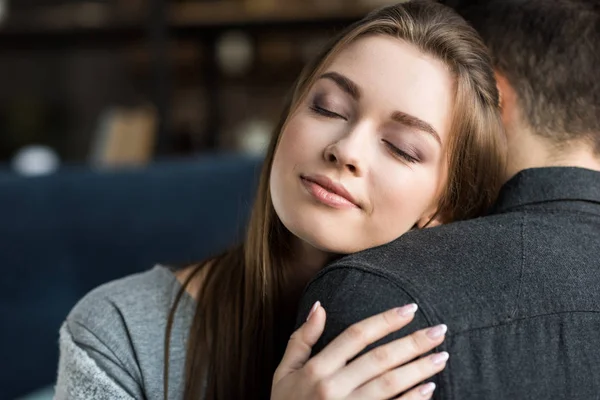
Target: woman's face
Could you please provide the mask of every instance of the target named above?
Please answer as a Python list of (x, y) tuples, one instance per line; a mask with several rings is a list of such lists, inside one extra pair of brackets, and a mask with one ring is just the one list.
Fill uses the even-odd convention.
[(422, 226), (436, 213), (438, 197), (446, 182), (447, 160), (443, 147), (448, 139), (451, 119), (454, 84), (451, 74), (442, 62), (420, 52), (415, 46), (394, 38), (383, 36), (370, 36), (355, 41), (338, 54), (310, 89), (309, 93), (289, 119), (276, 150), (270, 178), (270, 190), (275, 211), (287, 229), (306, 243), (322, 251), (340, 254), (355, 252), (390, 242), (417, 225)]

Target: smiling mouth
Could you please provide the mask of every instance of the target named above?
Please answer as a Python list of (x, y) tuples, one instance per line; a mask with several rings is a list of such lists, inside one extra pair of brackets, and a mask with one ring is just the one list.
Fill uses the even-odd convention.
[(344, 196), (338, 190), (323, 179), (319, 180), (309, 177), (301, 177), (301, 180), (304, 186), (314, 199), (320, 203), (333, 208), (340, 209), (353, 209), (360, 208), (355, 202), (348, 198), (348, 195)]

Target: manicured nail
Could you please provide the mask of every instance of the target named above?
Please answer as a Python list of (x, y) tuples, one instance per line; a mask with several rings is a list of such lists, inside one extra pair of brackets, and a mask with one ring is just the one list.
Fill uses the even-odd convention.
[(406, 305), (402, 307), (397, 309), (398, 314), (403, 317), (407, 317), (413, 314), (418, 310), (418, 306), (416, 304), (412, 303), (413, 304)]
[(427, 329), (426, 335), (431, 339), (437, 339), (446, 334), (447, 330), (447, 326), (443, 324), (433, 327), (428, 330)]
[(427, 396), (432, 394), (436, 388), (436, 384), (432, 382), (422, 385), (418, 392), (423, 396)]
[(310, 310), (310, 311), (307, 317), (306, 321), (309, 321), (311, 317), (318, 308), (320, 305), (320, 301), (316, 301)]
[(441, 353), (434, 354), (431, 356), (431, 360), (433, 363), (434, 364), (438, 365), (443, 363), (447, 361), (449, 358), (449, 353), (445, 352), (439, 352)]

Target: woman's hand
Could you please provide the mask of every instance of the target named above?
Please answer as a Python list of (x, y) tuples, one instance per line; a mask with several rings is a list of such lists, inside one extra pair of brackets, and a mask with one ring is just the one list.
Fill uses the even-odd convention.
[[(444, 340), (447, 327), (443, 325), (419, 331), (407, 336), (376, 348), (347, 364), (354, 357), (370, 344), (405, 326), (411, 322), (417, 309), (415, 303), (398, 309), (390, 310), (364, 320), (348, 328), (318, 354), (309, 360), (312, 347), (323, 333), (326, 317), (325, 311), (318, 301), (311, 310), (306, 322), (292, 335), (284, 356), (274, 375), (271, 400), (287, 399), (389, 399), (413, 387), (444, 369), (448, 358), (448, 353), (442, 352), (407, 363), (437, 346)], [(429, 383), (415, 388), (398, 397), (403, 400), (431, 398), (435, 384)]]

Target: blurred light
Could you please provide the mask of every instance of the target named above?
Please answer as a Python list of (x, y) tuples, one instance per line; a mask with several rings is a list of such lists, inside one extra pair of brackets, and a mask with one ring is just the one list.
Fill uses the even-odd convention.
[(8, 0), (0, 0), (0, 25), (8, 14)]
[(57, 170), (60, 164), (58, 156), (51, 148), (44, 146), (33, 145), (22, 148), (14, 157), (12, 161), (12, 167), (17, 173), (28, 176), (35, 176), (48, 174)]
[(404, 3), (410, 1), (408, 0), (361, 0), (361, 3), (365, 6), (372, 8), (375, 8), (394, 4), (399, 3)]
[(231, 76), (240, 76), (249, 70), (254, 58), (254, 50), (252, 42), (248, 35), (244, 33), (236, 31), (232, 31), (224, 34), (220, 37), (217, 43), (217, 61), (219, 66), (224, 73)]
[(260, 119), (252, 119), (246, 121), (238, 128), (237, 137), (238, 145), (238, 149), (245, 154), (257, 155), (259, 156), (264, 155), (268, 147), (274, 127), (270, 122)]
[(77, 22), (80, 26), (89, 27), (94, 27), (101, 26), (109, 20), (109, 10), (106, 4), (92, 3), (84, 3), (79, 5), (78, 13), (76, 14)]

